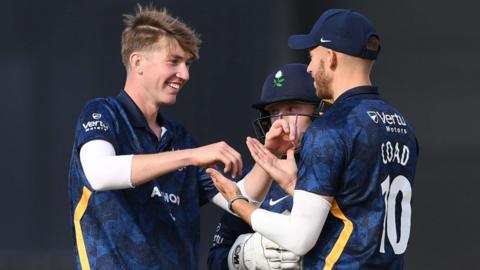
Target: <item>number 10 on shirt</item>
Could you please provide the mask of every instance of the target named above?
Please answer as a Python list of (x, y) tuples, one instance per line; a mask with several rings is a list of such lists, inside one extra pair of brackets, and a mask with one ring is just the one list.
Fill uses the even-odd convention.
[[(390, 184), (390, 175), (381, 183), (382, 193), (385, 203), (385, 212), (381, 242), (380, 247), (380, 252), (385, 254), (385, 232), (395, 254), (403, 254), (406, 249), (410, 233), (411, 221), (411, 197), (412, 193), (411, 184), (405, 176), (399, 174)], [(396, 209), (397, 197), (401, 191), (402, 194), (400, 224), (400, 237), (397, 233), (396, 214), (397, 216)]]

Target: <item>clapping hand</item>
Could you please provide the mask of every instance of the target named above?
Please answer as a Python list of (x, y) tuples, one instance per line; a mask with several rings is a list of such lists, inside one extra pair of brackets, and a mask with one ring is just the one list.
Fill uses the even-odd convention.
[(217, 189), (228, 202), (231, 198), (232, 198), (237, 195), (240, 195), (241, 193), (238, 187), (235, 182), (232, 181), (224, 176), (218, 171), (217, 170), (212, 168), (208, 168), (206, 171), (210, 176), (214, 184)]
[(263, 145), (257, 140), (253, 138), (247, 137), (247, 146), (253, 158), (259, 166), (260, 165), (277, 183), (281, 188), (285, 190), (288, 194), (293, 195), (293, 193), (297, 178), (297, 167), (294, 155), (295, 149), (293, 145), (288, 149), (286, 151), (286, 159), (281, 159), (274, 155)]
[(284, 155), (288, 149), (296, 145), (297, 139), (297, 127), (284, 119), (279, 119), (274, 122), (265, 136), (265, 147), (272, 153), (277, 156)]

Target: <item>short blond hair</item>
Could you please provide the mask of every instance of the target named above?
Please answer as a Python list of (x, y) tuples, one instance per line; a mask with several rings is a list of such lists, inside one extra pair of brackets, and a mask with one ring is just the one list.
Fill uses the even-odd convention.
[(160, 10), (155, 9), (152, 5), (145, 7), (138, 5), (134, 15), (128, 14), (124, 15), (125, 28), (122, 34), (121, 49), (122, 61), (128, 72), (129, 66), (129, 58), (132, 53), (136, 51), (152, 50), (155, 44), (162, 38), (166, 37), (177, 41), (181, 48), (189, 54), (194, 59), (199, 59), (199, 48), (201, 41), (198, 34), (191, 28), (178, 18), (172, 17), (165, 8)]

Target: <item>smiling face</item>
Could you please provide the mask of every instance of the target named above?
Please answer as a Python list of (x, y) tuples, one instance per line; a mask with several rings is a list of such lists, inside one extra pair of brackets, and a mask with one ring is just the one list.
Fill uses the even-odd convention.
[(140, 83), (145, 92), (145, 96), (158, 105), (165, 104), (175, 104), (177, 94), (189, 79), (189, 67), (192, 60), (192, 56), (185, 52), (175, 39), (162, 38), (153, 49), (139, 53), (143, 56), (138, 67), (141, 72), (141, 78)]

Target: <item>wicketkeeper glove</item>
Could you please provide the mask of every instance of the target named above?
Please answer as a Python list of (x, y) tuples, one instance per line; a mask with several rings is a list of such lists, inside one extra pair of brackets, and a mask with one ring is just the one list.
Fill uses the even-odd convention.
[(228, 265), (230, 270), (268, 270), (293, 269), (291, 270), (301, 269), (302, 261), (300, 256), (298, 256), (291, 252), (282, 248), (272, 241), (264, 237), (258, 233), (243, 234), (238, 237), (229, 252), (228, 257)]

